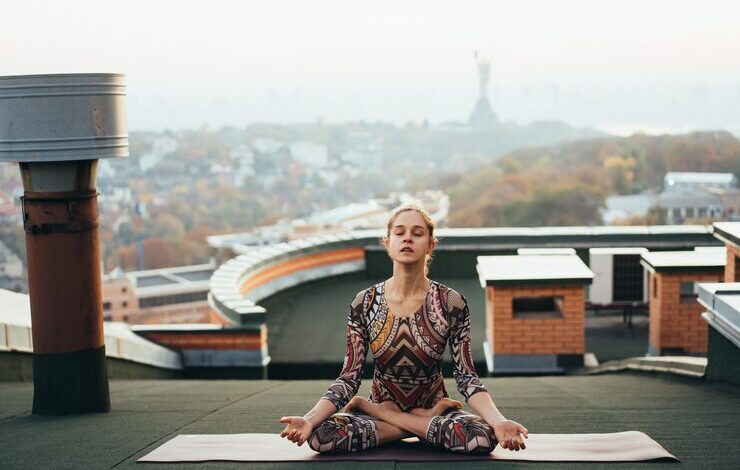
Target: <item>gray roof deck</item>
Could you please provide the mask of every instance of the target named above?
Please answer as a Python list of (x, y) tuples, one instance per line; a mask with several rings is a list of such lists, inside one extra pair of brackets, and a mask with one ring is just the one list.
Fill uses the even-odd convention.
[[(282, 415), (305, 413), (329, 385), (329, 381), (141, 381), (111, 381), (112, 412), (103, 414), (48, 417), (30, 415), (33, 387), (31, 383), (0, 383), (0, 454), (4, 468), (21, 469), (53, 468), (180, 469), (210, 468), (227, 469), (347, 468), (347, 462), (321, 463), (241, 463), (217, 462), (189, 464), (136, 464), (137, 459), (178, 434), (205, 434), (259, 432), (277, 433), (282, 429), (277, 421)], [(483, 379), (498, 406), (506, 416), (524, 423), (532, 433), (582, 433), (639, 430), (647, 433), (683, 462), (675, 464), (645, 463), (465, 463), (465, 469), (490, 468), (655, 468), (667, 465), (673, 468), (730, 468), (737, 463), (737, 440), (740, 433), (740, 388), (724, 384), (708, 384), (700, 380), (663, 375), (622, 373), (593, 376), (523, 377)], [(352, 467), (362, 469), (446, 469), (447, 463), (352, 462)], [(446, 380), (447, 388), (453, 398), (460, 398), (452, 380)], [(365, 380), (360, 393), (367, 396), (370, 383)]]

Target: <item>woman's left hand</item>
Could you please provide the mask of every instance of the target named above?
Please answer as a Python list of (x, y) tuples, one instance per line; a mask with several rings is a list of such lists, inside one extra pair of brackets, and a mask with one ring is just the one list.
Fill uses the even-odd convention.
[(499, 443), (503, 448), (516, 451), (527, 448), (523, 440), (528, 437), (528, 430), (520, 424), (511, 420), (504, 420), (493, 425), (494, 434)]

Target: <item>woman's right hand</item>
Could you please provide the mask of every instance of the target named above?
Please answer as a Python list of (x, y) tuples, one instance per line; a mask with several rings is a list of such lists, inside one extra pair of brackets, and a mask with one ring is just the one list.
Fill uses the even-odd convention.
[(285, 429), (280, 433), (280, 437), (284, 437), (300, 446), (308, 440), (313, 430), (313, 426), (309, 421), (302, 417), (296, 416), (289, 416), (280, 418), (280, 422), (286, 424)]

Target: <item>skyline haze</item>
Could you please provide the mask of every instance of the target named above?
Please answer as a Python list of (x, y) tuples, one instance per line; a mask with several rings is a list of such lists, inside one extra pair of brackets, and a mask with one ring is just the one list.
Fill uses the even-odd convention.
[(119, 72), (127, 75), (129, 126), (134, 130), (233, 125), (241, 126), (256, 122), (298, 122), (389, 121), (394, 123), (466, 121), (477, 99), (477, 73), (473, 54), (476, 49), (492, 56), (490, 101), (500, 120), (523, 123), (551, 119), (623, 133), (637, 129), (660, 130), (725, 129), (740, 132), (740, 5), (730, 1), (682, 2), (621, 2), (618, 9), (580, 0), (561, 2), (459, 2), (454, 5), (407, 2), (400, 4), (382, 1), (369, 6), (330, 1), (306, 3), (213, 1), (205, 8), (198, 2), (128, 2), (115, 8), (88, 1), (64, 3), (37, 0), (7, 5), (0, 23), (0, 75), (77, 72)]

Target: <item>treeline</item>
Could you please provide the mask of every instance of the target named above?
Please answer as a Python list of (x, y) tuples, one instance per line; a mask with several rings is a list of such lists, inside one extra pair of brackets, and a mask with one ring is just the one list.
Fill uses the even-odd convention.
[[(727, 172), (740, 176), (740, 141), (727, 132), (699, 132), (690, 134), (653, 136), (638, 134), (628, 137), (610, 137), (571, 142), (551, 147), (525, 149), (504, 155), (493, 163), (473, 173), (441, 176), (436, 184), (449, 193), (451, 198), (450, 225), (456, 227), (601, 225), (601, 212), (607, 196), (631, 194), (654, 190), (659, 191), (665, 174), (670, 171)], [(647, 223), (656, 222), (655, 213), (651, 213), (643, 222)]]

